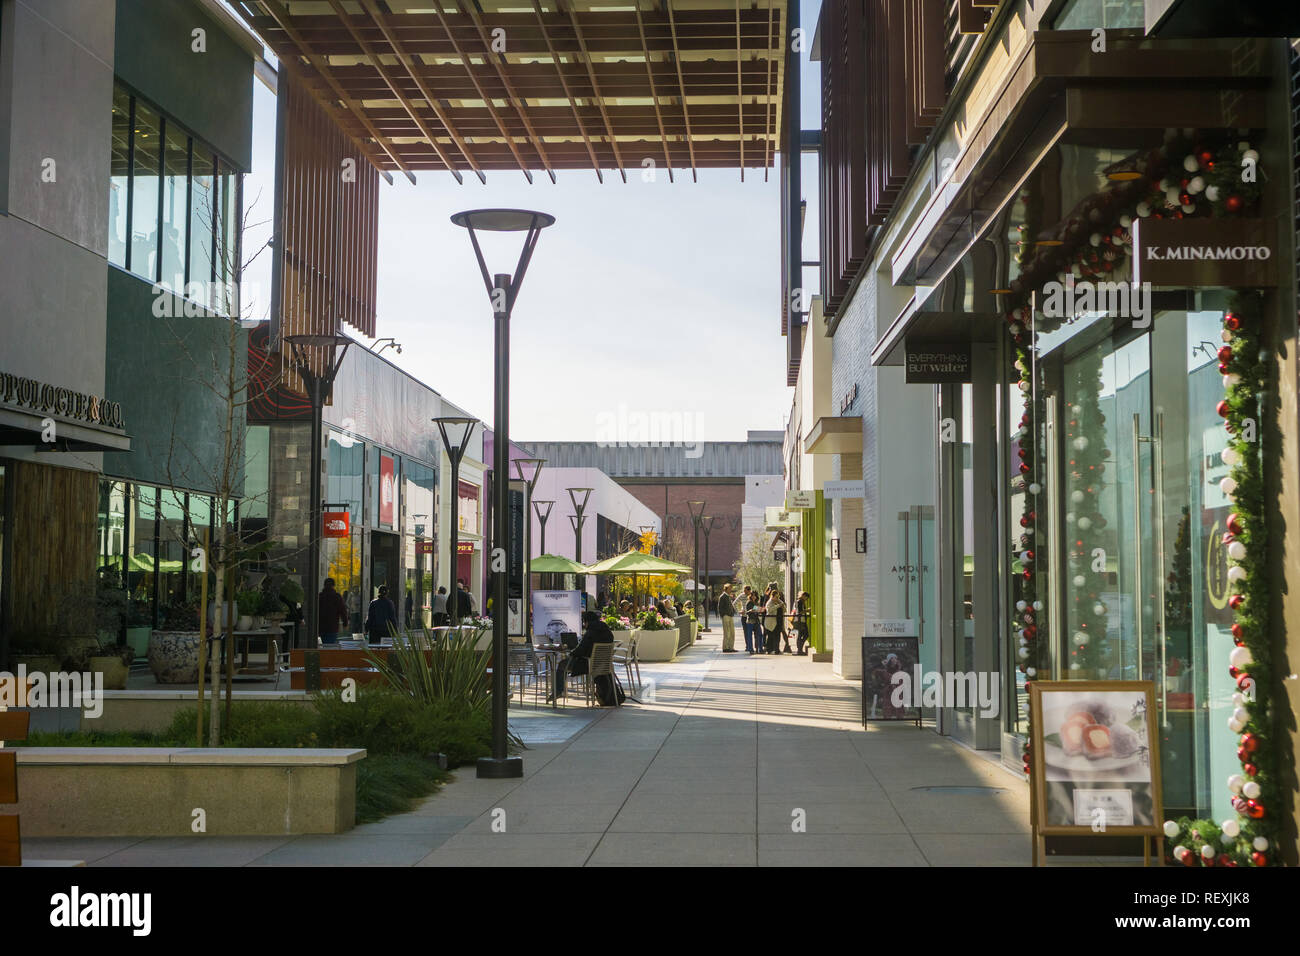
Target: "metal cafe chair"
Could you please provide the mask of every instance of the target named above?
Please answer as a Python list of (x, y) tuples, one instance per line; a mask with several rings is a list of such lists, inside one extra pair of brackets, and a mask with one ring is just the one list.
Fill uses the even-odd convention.
[[(637, 639), (633, 637), (625, 642), (619, 641), (615, 643), (613, 654), (613, 663), (624, 667), (630, 687), (640, 687), (639, 661), (637, 655)], [(635, 681), (632, 677), (635, 668)]]
[(609, 677), (612, 684), (616, 684), (616, 678), (613, 659), (614, 645), (610, 643), (598, 643), (593, 645), (587, 672), (584, 676), (586, 703), (590, 707), (595, 696), (595, 679), (602, 676)]

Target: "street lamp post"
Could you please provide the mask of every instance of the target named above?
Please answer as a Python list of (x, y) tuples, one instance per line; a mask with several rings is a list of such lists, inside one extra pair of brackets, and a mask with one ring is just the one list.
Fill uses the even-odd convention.
[[(543, 466), (546, 460), (539, 458), (516, 458), (514, 464), (518, 478), (526, 483), (527, 497), (524, 504), (522, 521), (527, 523), (531, 508), (532, 496)], [(529, 524), (524, 527), (526, 542), (521, 543), (521, 553), (524, 566), (522, 570), (523, 592), (521, 596), (521, 609), (523, 613), (523, 629), (531, 641), (531, 624), (530, 603), (531, 576), (530, 572), (531, 562)], [(525, 544), (529, 550), (524, 550)]]
[(712, 592), (708, 558), (709, 550), (709, 538), (714, 519), (712, 516), (701, 516), (701, 529), (704, 535), (705, 549), (705, 559), (703, 569), (706, 580), (705, 591), (705, 624), (702, 631), (710, 632), (709, 617), (709, 606)]
[[(306, 385), (312, 409), (309, 495), (310, 499), (310, 521), (305, 634), (300, 640), (306, 648), (313, 649), (319, 633), (320, 543), (323, 533), (321, 476), (323, 448), (323, 408), (351, 341), (346, 336), (302, 334), (286, 336), (282, 340), (290, 346), (290, 364)], [(318, 356), (319, 362), (311, 361)]]
[(552, 500), (533, 500), (533, 507), (538, 519), (540, 527), (540, 538), (539, 555), (543, 555), (547, 553), (545, 547), (545, 534), (546, 524), (550, 513), (556, 501)]
[[(493, 310), (495, 322), (494, 405), (494, 461), (493, 504), (494, 547), (508, 550), (509, 398), (509, 323), (520, 288), (542, 229), (554, 223), (554, 216), (533, 211), (506, 209), (482, 209), (457, 213), (451, 217), (452, 222), (467, 229)], [(493, 728), (492, 756), (480, 758), (477, 764), (477, 776), (485, 778), (522, 777), (522, 758), (508, 756), (507, 749), (507, 627), (508, 569), (505, 562), (495, 555), (489, 566), (493, 568), (493, 683), (492, 706)], [(525, 233), (525, 239), (513, 274), (489, 273), (477, 235), (479, 230), (487, 232)]]
[[(570, 518), (575, 534), (575, 562), (582, 563), (582, 530), (584, 519), (584, 512), (593, 488), (567, 488), (575, 514)], [(585, 574), (577, 576), (580, 592), (585, 596)]]
[(443, 416), (432, 420), (438, 425), (444, 448), (452, 467), (451, 494), (451, 523), (450, 534), (448, 615), (451, 626), (459, 625), (459, 592), (457, 584), (459, 512), (459, 469), (477, 421), (471, 417)]
[[(687, 501), (688, 508), (690, 512), (694, 529), (693, 587), (693, 597), (698, 606), (699, 592), (699, 538), (701, 517), (705, 507), (705, 501)], [(697, 622), (698, 620), (698, 608), (697, 610)]]

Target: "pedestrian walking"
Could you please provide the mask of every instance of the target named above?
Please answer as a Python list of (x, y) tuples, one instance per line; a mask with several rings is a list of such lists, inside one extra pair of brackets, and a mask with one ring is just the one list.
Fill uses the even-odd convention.
[(327, 577), (318, 599), (318, 628), (321, 642), (325, 644), (337, 644), (340, 629), (348, 625), (350, 616), (342, 596), (336, 589), (335, 579)]
[(465, 580), (461, 579), (458, 582), (458, 589), (456, 599), (457, 619), (465, 619), (474, 616), (476, 609), (475, 599), (467, 588)]
[(732, 585), (728, 583), (723, 586), (718, 602), (718, 612), (722, 622), (723, 634), (723, 644), (722, 649), (724, 653), (735, 653), (735, 608), (732, 593)]
[(398, 626), (397, 612), (394, 603), (389, 599), (387, 585), (379, 586), (377, 596), (368, 606), (365, 628), (369, 642), (375, 644), (380, 643), (396, 631)]
[(810, 622), (810, 594), (806, 591), (801, 591), (797, 597), (794, 618), (794, 625), (797, 637), (796, 648), (796, 655), (803, 656), (807, 654), (807, 646), (810, 642), (809, 634)]

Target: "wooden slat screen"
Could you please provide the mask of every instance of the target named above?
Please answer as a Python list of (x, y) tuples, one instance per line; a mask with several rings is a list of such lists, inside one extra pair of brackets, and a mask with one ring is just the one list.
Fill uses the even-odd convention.
[(376, 334), (376, 281), (379, 172), (289, 70), (280, 71), (278, 108), (284, 111), (279, 234), (277, 252), (280, 299), (279, 316), (273, 316), (273, 338), (298, 334), (334, 335), (344, 322), (372, 339)]
[(945, 0), (826, 0), (821, 10), (823, 116), (821, 170), (822, 287), (826, 316), (834, 316), (867, 257), (870, 229), (884, 224), (906, 181), (916, 147), (925, 142), (946, 102)]
[(19, 461), (9, 464), (9, 477), (14, 483), (14, 509), (6, 532), (25, 545), (15, 551), (10, 596), (12, 636), (26, 637), (62, 627), (70, 631), (59, 636), (95, 636), (93, 605), (87, 609), (81, 596), (94, 594), (99, 477), (96, 472)]

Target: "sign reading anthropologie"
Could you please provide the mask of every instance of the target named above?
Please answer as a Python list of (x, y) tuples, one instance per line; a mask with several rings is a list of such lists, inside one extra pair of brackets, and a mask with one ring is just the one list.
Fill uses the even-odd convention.
[(54, 386), (31, 379), (0, 372), (0, 402), (14, 407), (25, 408), (38, 413), (51, 414), (109, 428), (124, 429), (121, 405), (91, 394)]
[(1269, 287), (1277, 285), (1276, 255), (1276, 230), (1263, 219), (1215, 218), (1139, 219), (1132, 225), (1134, 282), (1167, 287)]

